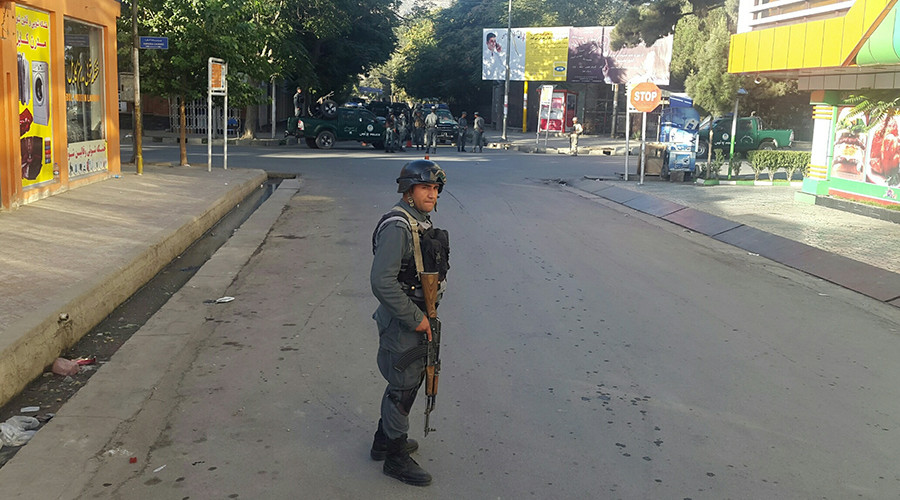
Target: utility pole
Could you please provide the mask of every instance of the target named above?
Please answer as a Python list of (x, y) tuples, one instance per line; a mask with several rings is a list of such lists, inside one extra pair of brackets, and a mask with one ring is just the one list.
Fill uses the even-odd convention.
[(132, 0), (133, 44), (132, 52), (134, 69), (134, 106), (135, 128), (134, 132), (135, 140), (135, 162), (137, 175), (142, 175), (143, 170), (142, 147), (142, 116), (140, 86), (139, 67), (139, 42), (137, 18), (138, 0)]
[(507, 130), (508, 110), (508, 106), (510, 86), (510, 68), (511, 46), (511, 5), (512, 0), (509, 0), (508, 5), (508, 25), (506, 47), (507, 52), (506, 63), (506, 76), (504, 98), (503, 120), (502, 137), (502, 141), (507, 141)]

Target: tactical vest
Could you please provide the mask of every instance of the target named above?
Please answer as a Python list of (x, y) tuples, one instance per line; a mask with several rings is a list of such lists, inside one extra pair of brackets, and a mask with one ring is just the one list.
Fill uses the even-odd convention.
[(377, 236), (384, 227), (393, 222), (402, 221), (408, 226), (412, 235), (413, 245), (413, 256), (402, 259), (397, 279), (405, 293), (422, 308), (424, 303), (419, 276), (419, 272), (439, 272), (440, 292), (445, 288), (446, 273), (449, 269), (449, 241), (447, 231), (433, 227), (429, 221), (419, 222), (414, 217), (401, 207), (395, 207), (391, 211), (383, 215), (372, 235), (372, 249), (375, 254)]

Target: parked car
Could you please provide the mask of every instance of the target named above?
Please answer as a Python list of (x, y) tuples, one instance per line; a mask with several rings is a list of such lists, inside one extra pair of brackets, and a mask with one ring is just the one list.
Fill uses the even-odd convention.
[(384, 123), (383, 118), (377, 117), (370, 111), (364, 108), (338, 107), (336, 111), (336, 117), (331, 119), (303, 117), (299, 118), (293, 117), (288, 120), (288, 126), (285, 134), (303, 138), (310, 148), (328, 149), (332, 148), (335, 142), (349, 140), (370, 143), (378, 150), (384, 147)]
[(440, 108), (435, 111), (438, 117), (437, 132), (437, 138), (440, 143), (443, 144), (447, 142), (454, 143), (456, 142), (458, 133), (458, 122), (452, 115), (449, 109)]
[[(763, 120), (757, 116), (738, 118), (734, 144), (735, 153), (743, 153), (753, 150), (770, 150), (790, 148), (794, 140), (794, 131), (789, 129), (780, 130), (776, 129), (767, 129)], [(712, 149), (726, 152), (730, 151), (731, 133), (733, 115), (727, 115), (712, 121), (713, 138)], [(710, 124), (708, 119), (699, 126), (697, 156), (702, 159), (708, 156)]]

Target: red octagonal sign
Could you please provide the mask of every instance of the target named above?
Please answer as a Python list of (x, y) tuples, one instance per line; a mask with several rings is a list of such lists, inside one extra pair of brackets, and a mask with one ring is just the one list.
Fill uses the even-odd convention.
[(649, 82), (644, 82), (636, 85), (631, 89), (629, 96), (629, 100), (632, 106), (639, 111), (644, 112), (651, 112), (661, 103), (661, 92), (658, 86)]

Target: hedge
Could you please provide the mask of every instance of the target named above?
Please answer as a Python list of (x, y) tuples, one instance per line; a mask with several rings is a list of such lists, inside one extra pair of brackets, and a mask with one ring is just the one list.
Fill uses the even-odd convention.
[(807, 175), (811, 158), (811, 152), (779, 150), (758, 150), (748, 152), (747, 156), (754, 173), (754, 180), (758, 180), (760, 172), (766, 170), (770, 181), (774, 181), (774, 176), (777, 171), (783, 169), (786, 173), (786, 177), (789, 182), (792, 179), (795, 172), (799, 171), (803, 176)]

